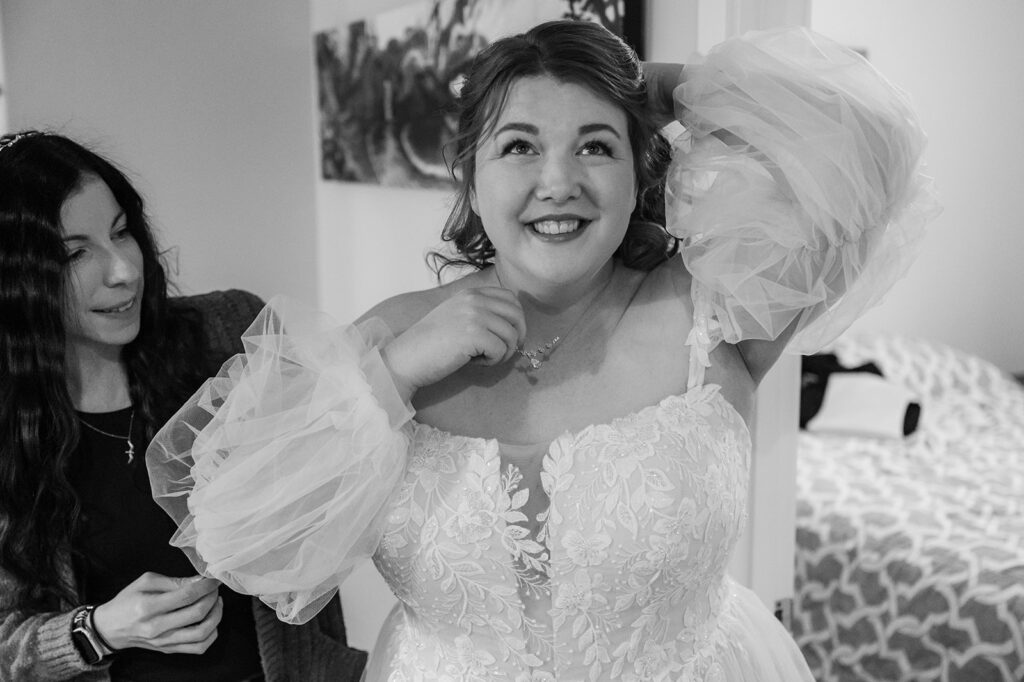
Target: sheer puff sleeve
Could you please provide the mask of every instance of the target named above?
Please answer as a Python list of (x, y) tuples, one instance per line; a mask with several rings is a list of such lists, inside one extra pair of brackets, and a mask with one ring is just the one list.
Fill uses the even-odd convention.
[(357, 562), (373, 553), (379, 541), (387, 501), (404, 471), (408, 441), (402, 427), (414, 414), (397, 392), (378, 350), (391, 338), (387, 328), (377, 319), (355, 326), (341, 326), (286, 299), (273, 298), (243, 335), (244, 352), (225, 363), (157, 434), (146, 454), (154, 498), (179, 526), (171, 542), (184, 551), (200, 573), (214, 577), (236, 591), (256, 595), (275, 610), (282, 621), (306, 623), (328, 601)]
[(702, 63), (688, 68), (673, 95), (686, 133), (675, 140), (666, 191), (667, 227), (680, 240), (683, 258), (694, 279), (694, 309), (703, 316), (694, 331), (708, 338), (692, 345), (704, 353), (719, 340), (775, 339), (794, 322), (797, 331), (788, 348), (794, 352), (812, 352), (839, 335), (903, 275), (915, 255), (927, 220), (939, 211), (920, 160), (926, 141), (905, 94), (889, 84), (861, 55), (801, 28), (747, 34), (716, 46)]

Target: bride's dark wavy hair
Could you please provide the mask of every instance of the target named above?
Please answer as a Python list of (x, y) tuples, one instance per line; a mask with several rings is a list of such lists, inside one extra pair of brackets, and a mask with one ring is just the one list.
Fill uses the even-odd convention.
[(497, 40), (482, 51), (472, 62), (462, 84), (457, 102), (458, 126), (451, 171), (459, 184), (454, 204), (442, 234), (442, 239), (453, 244), (458, 257), (435, 252), (429, 254), (438, 273), (450, 265), (462, 265), (482, 269), (492, 262), (496, 251), (486, 234), (479, 216), (473, 211), (469, 200), (475, 184), (475, 155), (479, 142), (487, 136), (504, 106), (513, 83), (524, 77), (545, 76), (586, 87), (598, 97), (619, 107), (626, 114), (629, 140), (633, 151), (638, 200), (625, 235), (615, 255), (627, 266), (648, 271), (674, 254), (678, 243), (664, 229), (664, 178), (669, 162), (669, 148), (647, 106), (647, 89), (636, 54), (625, 42), (598, 24), (586, 21), (559, 20), (539, 24), (525, 33)]
[(79, 503), (68, 479), (69, 459), (79, 440), (78, 420), (67, 388), (64, 312), (67, 296), (67, 251), (64, 244), (60, 213), (65, 201), (94, 176), (106, 184), (126, 216), (127, 226), (142, 252), (144, 281), (140, 333), (123, 351), (136, 422), (144, 424), (147, 441), (169, 415), (164, 413), (195, 386), (202, 330), (199, 314), (170, 305), (165, 271), (139, 195), (125, 175), (106, 159), (61, 135), (33, 131), (0, 137), (0, 566), (22, 586), (14, 601), (22, 606), (51, 608), (74, 597), (71, 586), (63, 582), (61, 568), (70, 558), (69, 548), (79, 519)]

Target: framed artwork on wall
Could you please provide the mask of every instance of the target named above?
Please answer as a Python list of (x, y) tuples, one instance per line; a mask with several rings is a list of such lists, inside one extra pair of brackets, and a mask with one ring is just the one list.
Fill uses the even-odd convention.
[(396, 187), (449, 188), (452, 183), (447, 161), (452, 154), (448, 146), (455, 134), (454, 104), (461, 75), (474, 56), (496, 38), (525, 30), (548, 19), (575, 18), (598, 22), (624, 38), (643, 58), (643, 2), (636, 0), (426, 0), (314, 34), (319, 117), (319, 143), (321, 174), (325, 180), (379, 184)]

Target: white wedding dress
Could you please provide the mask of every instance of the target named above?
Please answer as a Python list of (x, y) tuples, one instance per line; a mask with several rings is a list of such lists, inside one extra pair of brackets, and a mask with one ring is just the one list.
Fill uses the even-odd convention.
[[(723, 45), (675, 93), (687, 107), (669, 181), (669, 228), (682, 239), (682, 257), (693, 277), (694, 332), (680, 343), (680, 362), (690, 361), (689, 389), (635, 412), (532, 447), (455, 435), (416, 421), (411, 408), (400, 401), (378, 352), (390, 335), (378, 322), (343, 327), (282, 300), (272, 301), (245, 335), (246, 353), (226, 364), (157, 436), (147, 455), (155, 497), (181, 526), (174, 539), (201, 571), (240, 591), (258, 595), (286, 621), (304, 622), (329, 599), (356, 562), (370, 555), (398, 599), (367, 665), (366, 680), (678, 680), (708, 682), (792, 682), (812, 680), (795, 644), (756, 597), (725, 574), (729, 556), (744, 525), (751, 446), (745, 423), (716, 387), (702, 380), (717, 342), (773, 337), (794, 321), (803, 329), (795, 343), (805, 350), (836, 335), (907, 267), (927, 197), (918, 169), (923, 139), (903, 98), (856, 55), (804, 31), (752, 35)], [(550, 504), (528, 525), (529, 479), (526, 464), (540, 460), (539, 482)], [(729, 147), (708, 132), (726, 126), (748, 144)]]
[(537, 542), (520, 526), (529, 491), (522, 487), (515, 459), (526, 453), (490, 440), (459, 437), (419, 423), (410, 427), (409, 465), (389, 510), (374, 562), (400, 600), (382, 632), (366, 679), (541, 680), (810, 680), (798, 648), (754, 594), (725, 576), (729, 555), (744, 525), (750, 443), (744, 423), (715, 386), (699, 386), (624, 417), (561, 436), (546, 449), (540, 478), (551, 502)]

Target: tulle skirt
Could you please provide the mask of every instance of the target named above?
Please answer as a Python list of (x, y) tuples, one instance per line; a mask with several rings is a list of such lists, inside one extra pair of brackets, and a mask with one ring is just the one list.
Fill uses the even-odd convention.
[[(729, 594), (717, 619), (717, 626), (704, 642), (693, 642), (692, 656), (686, 660), (640, 655), (634, 661), (633, 669), (624, 669), (616, 679), (639, 682), (643, 680), (683, 682), (815, 682), (800, 651), (792, 637), (752, 591), (727, 578)], [(421, 627), (414, 613), (399, 602), (394, 608), (383, 625), (362, 678), (364, 682), (405, 682), (436, 680), (467, 682), (471, 680), (510, 680), (516, 682), (535, 682), (588, 680), (586, 668), (542, 670), (519, 670), (494, 659), (481, 661), (484, 665), (473, 666), (473, 654), (451, 646), (458, 636), (449, 633), (445, 636), (432, 633)], [(453, 650), (457, 652), (448, 660), (440, 652)], [(601, 676), (599, 680), (613, 679)]]

